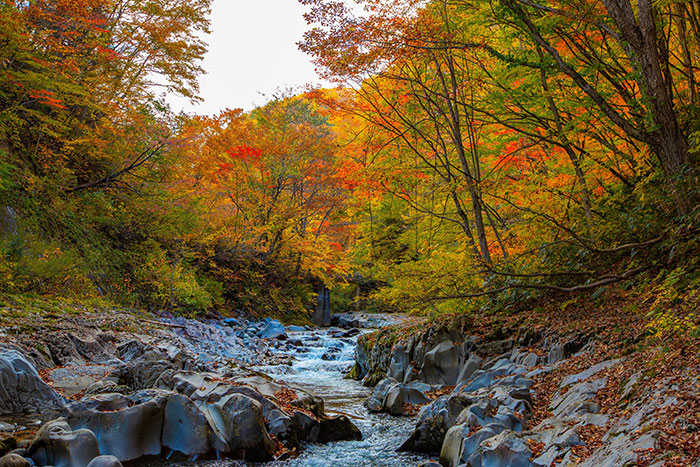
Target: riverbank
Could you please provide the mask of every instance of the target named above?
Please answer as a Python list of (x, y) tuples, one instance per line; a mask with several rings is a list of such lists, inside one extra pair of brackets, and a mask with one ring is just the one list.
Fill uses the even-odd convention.
[[(332, 329), (285, 326), (277, 321), (236, 318), (196, 320), (127, 310), (47, 305), (1, 310), (0, 359), (4, 393), (0, 394), (2, 453), (12, 450), (40, 465), (87, 465), (84, 458), (65, 460), (72, 451), (115, 454), (126, 466), (222, 466), (261, 462), (281, 466), (433, 466), (494, 465), (504, 466), (585, 465), (695, 466), (699, 453), (698, 342), (690, 332), (660, 335), (649, 312), (624, 301), (620, 292), (594, 304), (581, 301), (570, 306), (553, 302), (524, 314), (497, 314), (475, 318), (457, 315), (420, 322), (398, 316), (362, 315), (335, 316)], [(50, 463), (47, 447), (61, 439), (62, 449)]]
[[(397, 414), (418, 412), (418, 421), (401, 446), (402, 450), (427, 452), (444, 466), (483, 465), (514, 466), (584, 465), (591, 466), (696, 466), (700, 455), (699, 380), (698, 340), (692, 330), (681, 328), (676, 320), (676, 330), (659, 330), (658, 314), (648, 312), (652, 303), (625, 294), (625, 290), (612, 290), (596, 303), (584, 297), (576, 303), (551, 302), (529, 312), (515, 315), (491, 315), (469, 320), (462, 315), (440, 317), (427, 326), (389, 328), (360, 338), (353, 375), (375, 389), (368, 402), (377, 411)], [(443, 388), (437, 400), (420, 400), (437, 386)]]

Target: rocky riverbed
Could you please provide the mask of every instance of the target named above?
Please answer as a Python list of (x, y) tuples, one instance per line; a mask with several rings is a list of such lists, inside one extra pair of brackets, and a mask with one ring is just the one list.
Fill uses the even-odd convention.
[[(457, 322), (449, 326), (402, 324), (399, 316), (335, 316), (334, 327), (323, 329), (283, 325), (272, 319), (257, 321), (238, 319), (194, 320), (164, 316), (113, 315), (109, 325), (96, 316), (33, 324), (33, 333), (21, 328), (0, 336), (0, 450), (0, 467), (35, 465), (44, 466), (226, 466), (260, 462), (281, 466), (518, 466), (585, 465), (589, 466), (662, 465), (667, 454), (658, 449), (657, 412), (684, 404), (671, 386), (650, 388), (642, 384), (646, 377), (641, 371), (621, 379), (626, 358), (605, 358), (596, 341), (583, 334), (556, 334), (526, 328), (482, 335)], [(621, 411), (613, 413), (600, 405), (601, 394), (619, 394)], [(675, 421), (689, 430), (698, 429), (686, 419)]]

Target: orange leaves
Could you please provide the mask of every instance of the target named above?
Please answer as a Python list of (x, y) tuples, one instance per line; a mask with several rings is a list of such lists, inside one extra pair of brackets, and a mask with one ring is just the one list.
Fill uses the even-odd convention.
[(235, 160), (246, 161), (259, 161), (262, 156), (262, 151), (249, 146), (243, 142), (243, 144), (228, 148), (225, 152)]
[(63, 105), (61, 100), (54, 97), (55, 93), (51, 91), (45, 90), (32, 90), (29, 94), (30, 98), (34, 99), (39, 102), (55, 109), (64, 109), (67, 108)]

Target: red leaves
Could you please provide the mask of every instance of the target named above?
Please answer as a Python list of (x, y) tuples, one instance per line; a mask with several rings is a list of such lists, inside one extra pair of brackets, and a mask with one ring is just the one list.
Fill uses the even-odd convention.
[(42, 104), (47, 105), (55, 109), (65, 109), (66, 107), (62, 104), (62, 100), (55, 98), (55, 93), (51, 91), (45, 90), (32, 90), (29, 94), (30, 98), (34, 99)]
[(262, 151), (256, 149), (251, 147), (244, 143), (244, 144), (229, 148), (225, 151), (233, 158), (238, 160), (249, 161), (255, 161), (260, 159), (262, 155)]

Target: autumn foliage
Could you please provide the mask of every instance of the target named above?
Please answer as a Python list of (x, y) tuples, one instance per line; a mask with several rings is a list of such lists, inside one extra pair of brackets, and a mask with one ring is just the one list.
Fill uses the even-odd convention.
[(338, 88), (280, 94), (253, 111), (225, 110), (214, 116), (175, 116), (159, 93), (163, 90), (196, 100), (210, 1), (69, 0), (22, 2), (3, 0), (0, 6), (0, 281), (8, 292), (92, 296), (152, 308), (194, 313), (240, 310), (304, 320), (321, 284), (333, 287), (337, 308), (368, 306), (421, 312), (515, 308), (544, 293), (598, 293), (612, 283), (630, 284), (649, 274), (675, 270), (680, 257), (694, 257), (697, 226), (697, 138), (700, 128), (696, 63), (700, 45), (698, 11), (692, 3), (640, 1), (636, 12), (624, 1), (526, 1), (305, 0), (309, 30), (299, 45)]

